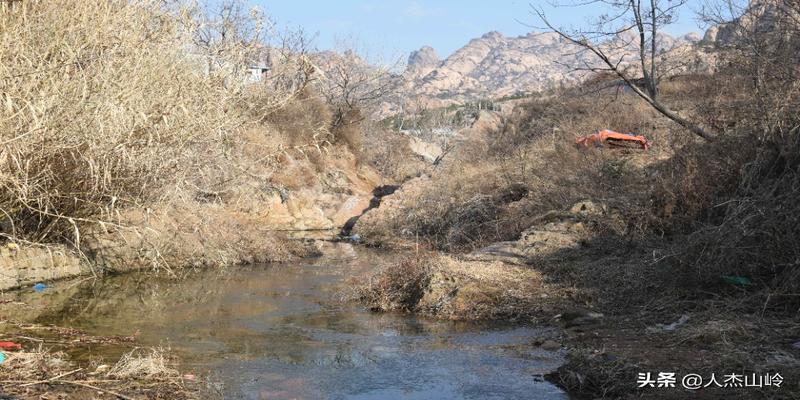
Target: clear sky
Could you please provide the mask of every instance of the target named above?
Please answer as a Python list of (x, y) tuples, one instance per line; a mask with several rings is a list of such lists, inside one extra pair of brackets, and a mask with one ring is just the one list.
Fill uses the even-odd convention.
[[(552, 8), (543, 0), (526, 1), (522, 0), (341, 0), (326, 1), (315, 0), (249, 0), (269, 14), (281, 27), (292, 28), (300, 26), (310, 33), (317, 33), (316, 45), (321, 49), (334, 48), (337, 42), (354, 40), (371, 53), (381, 55), (385, 58), (404, 56), (424, 45), (432, 46), (442, 59), (472, 39), (492, 30), (498, 31), (507, 36), (522, 35), (536, 29), (523, 25), (519, 20), (535, 26), (542, 25), (530, 12), (530, 3), (541, 5), (556, 24), (578, 26), (593, 14), (600, 13), (603, 9), (595, 5), (576, 8)], [(682, 34), (694, 31), (701, 32), (693, 12), (701, 0), (689, 0), (677, 23), (666, 30), (673, 34)]]

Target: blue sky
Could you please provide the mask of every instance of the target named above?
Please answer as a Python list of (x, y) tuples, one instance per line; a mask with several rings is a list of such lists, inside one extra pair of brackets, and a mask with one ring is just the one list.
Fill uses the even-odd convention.
[[(249, 0), (269, 14), (281, 27), (288, 28), (303, 27), (308, 33), (317, 33), (316, 45), (321, 49), (334, 48), (337, 42), (355, 40), (361, 48), (366, 48), (370, 53), (387, 58), (404, 56), (424, 45), (431, 45), (442, 59), (469, 41), (489, 31), (496, 30), (508, 36), (518, 36), (534, 30), (517, 21), (521, 20), (531, 25), (542, 25), (530, 14), (529, 1), (507, 0), (465, 0), (459, 1), (437, 0), (345, 0), (322, 1), (300, 0)], [(603, 12), (602, 8), (595, 6), (586, 6), (578, 8), (551, 8), (543, 0), (534, 0), (533, 4), (541, 4), (547, 11), (553, 21), (560, 25), (579, 25), (593, 14)], [(681, 34), (693, 31), (700, 32), (692, 10), (696, 8), (700, 0), (690, 0), (677, 23), (668, 29), (669, 33)]]

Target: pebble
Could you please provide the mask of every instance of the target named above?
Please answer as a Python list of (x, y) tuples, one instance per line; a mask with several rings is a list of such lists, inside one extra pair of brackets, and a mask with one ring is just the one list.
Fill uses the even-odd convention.
[(556, 351), (560, 349), (561, 349), (561, 344), (555, 341), (551, 340), (546, 340), (539, 346), (543, 349), (549, 351)]

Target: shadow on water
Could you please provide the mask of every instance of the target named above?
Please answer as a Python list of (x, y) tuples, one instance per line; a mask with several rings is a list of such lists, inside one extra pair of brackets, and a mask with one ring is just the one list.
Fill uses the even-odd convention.
[(41, 293), (23, 292), (18, 300), (28, 304), (16, 319), (78, 328), (97, 335), (138, 335), (141, 344), (152, 346), (167, 346), (181, 357), (183, 370), (208, 373), (220, 383), (226, 398), (261, 399), (381, 399), (392, 398), (419, 399), (554, 399), (567, 398), (559, 389), (539, 378), (562, 362), (557, 354), (541, 350), (531, 344), (535, 339), (553, 332), (533, 327), (429, 320), (407, 315), (373, 313), (336, 300), (348, 277), (362, 276), (392, 255), (342, 244), (330, 244), (323, 257), (294, 264), (275, 264), (192, 271), (178, 278), (152, 273), (136, 273), (78, 283), (59, 283), (52, 289)]

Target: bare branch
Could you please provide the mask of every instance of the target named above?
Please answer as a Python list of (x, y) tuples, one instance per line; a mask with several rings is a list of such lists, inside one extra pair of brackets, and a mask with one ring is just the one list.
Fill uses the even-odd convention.
[[(593, 54), (607, 68), (602, 68), (586, 65), (582, 67), (571, 66), (573, 71), (584, 70), (600, 71), (604, 70), (614, 73), (636, 94), (663, 115), (705, 140), (712, 140), (714, 136), (701, 127), (671, 109), (658, 100), (659, 64), (664, 57), (657, 57), (659, 28), (670, 21), (674, 13), (686, 0), (661, 8), (659, 0), (649, 0), (649, 6), (643, 9), (641, 0), (627, 0), (623, 2), (609, 1), (602, 1), (620, 11), (613, 17), (613, 21), (624, 20), (626, 14), (632, 23), (619, 29), (595, 29), (590, 31), (578, 30), (567, 32), (551, 23), (541, 8), (530, 5), (534, 13), (550, 30), (569, 42)], [(608, 49), (615, 49), (608, 44), (619, 38), (617, 34), (598, 37), (590, 37), (597, 32), (628, 32), (630, 26), (635, 27), (638, 38), (638, 63), (644, 87), (640, 87), (623, 69), (624, 53), (615, 61)], [(610, 20), (600, 17), (595, 24), (601, 27), (606, 26)]]

